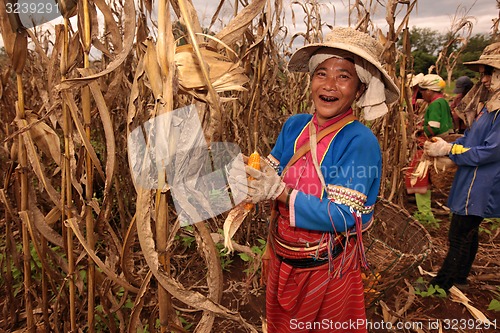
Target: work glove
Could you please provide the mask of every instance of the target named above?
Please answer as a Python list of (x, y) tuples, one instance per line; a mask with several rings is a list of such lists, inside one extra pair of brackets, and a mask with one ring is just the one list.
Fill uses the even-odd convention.
[(260, 160), (260, 171), (253, 168), (247, 165), (245, 167), (245, 171), (250, 178), (248, 180), (248, 201), (254, 203), (270, 199), (274, 200), (282, 193), (286, 186), (277, 173), (274, 168), (269, 165), (262, 157)]
[(248, 189), (248, 184), (246, 171), (245, 166), (248, 161), (248, 157), (244, 155), (241, 155), (236, 157), (230, 165), (226, 166), (226, 175), (233, 199), (237, 204), (247, 199)]
[(243, 196), (247, 202), (257, 203), (261, 201), (277, 198), (285, 188), (285, 184), (275, 170), (262, 158), (260, 158), (260, 171), (246, 165), (249, 157), (242, 155), (242, 159), (235, 159), (227, 173), (229, 183), (235, 201), (241, 201)]
[(445, 156), (449, 154), (451, 150), (453, 145), (452, 144), (447, 142), (441, 138), (439, 137), (433, 137), (430, 141), (426, 141), (424, 144), (424, 152), (429, 156), (434, 157), (441, 156)]

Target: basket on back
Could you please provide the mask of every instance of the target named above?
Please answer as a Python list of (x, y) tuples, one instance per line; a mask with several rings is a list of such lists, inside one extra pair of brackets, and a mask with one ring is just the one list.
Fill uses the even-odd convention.
[(376, 301), (385, 296), (389, 290), (395, 286), (413, 270), (424, 261), (431, 251), (431, 238), (427, 230), (404, 209), (381, 198), (376, 205), (374, 213), (374, 224), (363, 236), (366, 255), (370, 269), (362, 274), (365, 287), (365, 298), (367, 307), (374, 305)]

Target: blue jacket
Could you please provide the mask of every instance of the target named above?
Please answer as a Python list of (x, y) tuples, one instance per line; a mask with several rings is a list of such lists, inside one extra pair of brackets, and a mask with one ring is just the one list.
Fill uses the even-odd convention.
[[(357, 120), (346, 125), (333, 139), (324, 158), (321, 162), (321, 168), (326, 184), (342, 186), (359, 191), (367, 196), (365, 206), (370, 206), (375, 204), (379, 190), (381, 174), (381, 156), (380, 147), (377, 139), (371, 130)], [(295, 217), (295, 226), (306, 229), (327, 232), (333, 232), (332, 220), (336, 231), (342, 232), (352, 228), (356, 223), (348, 206), (335, 203), (327, 199), (326, 190), (321, 199), (298, 191), (290, 209)], [(271, 152), (272, 156), (279, 161), (280, 168), (284, 168), (295, 152), (295, 142), (302, 131), (312, 118), (311, 114), (300, 114), (291, 117), (286, 121), (279, 135), (275, 146)], [(373, 212), (362, 215), (362, 222), (366, 223), (371, 220)]]
[(500, 110), (489, 112), (484, 108), (471, 126), (462, 137), (453, 143), (464, 147), (464, 152), (455, 154), (450, 153), (450, 157), (458, 166), (448, 200), (448, 206), (452, 212), (461, 215), (474, 215), (486, 218), (493, 217), (500, 217)]

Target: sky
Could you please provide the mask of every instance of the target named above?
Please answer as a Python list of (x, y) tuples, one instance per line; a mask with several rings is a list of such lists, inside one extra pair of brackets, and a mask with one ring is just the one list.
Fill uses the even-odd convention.
[[(499, 16), (499, 11), (496, 0), (418, 0), (416, 8), (411, 13), (409, 27), (429, 28), (445, 34), (449, 29), (453, 18), (457, 13), (457, 17), (470, 16), (475, 17), (474, 23), (473, 34), (483, 33), (487, 34), (491, 31), (492, 20)], [(355, 1), (343, 0), (318, 0), (322, 5), (322, 9), (321, 13), (323, 21), (331, 25), (347, 25), (348, 4)], [(200, 19), (208, 26), (211, 16), (215, 9), (219, 1), (193, 0), (193, 3), (200, 14)], [(385, 18), (385, 9), (378, 5), (374, 12), (371, 13), (372, 17), (375, 16), (374, 23), (383, 30), (386, 23)], [(301, 19), (298, 17), (304, 13), (297, 4), (292, 6), (296, 16), (296, 27), (291, 29), (292, 33), (304, 31), (304, 25), (301, 26)], [(286, 12), (286, 21), (291, 24), (290, 6), (284, 5)], [(226, 6), (225, 13), (231, 15), (232, 9)], [(406, 8), (399, 4), (397, 8)], [(404, 12), (396, 16), (403, 17)], [(293, 1), (284, 1), (284, 3), (290, 3)], [(377, 4), (377, 1), (373, 0), (372, 2)], [(226, 3), (232, 3), (232, 1), (226, 1)], [(387, 1), (378, 1), (384, 3)]]
[[(490, 33), (492, 20), (499, 16), (499, 11), (496, 0), (417, 0), (418, 4), (411, 14), (409, 24), (410, 28), (414, 26), (421, 28), (429, 28), (437, 31), (441, 33), (446, 33), (449, 29), (454, 15), (461, 17), (465, 15), (475, 17), (472, 21), (474, 24), (473, 35), (479, 33), (486, 34)], [(323, 21), (331, 25), (347, 25), (347, 15), (348, 11), (347, 6), (354, 1), (344, 0), (318, 0), (322, 5), (321, 14)], [(285, 22), (290, 28), (290, 33), (295, 33), (305, 31), (305, 27), (302, 22), (303, 10), (297, 5), (284, 5), (286, 15)], [(202, 25), (207, 26), (220, 0), (192, 0), (195, 7), (198, 11)], [(384, 31), (385, 24), (385, 9), (379, 5), (375, 10), (371, 12), (372, 18), (375, 24)], [(232, 17), (233, 10), (231, 7), (235, 0), (226, 0), (225, 5), (219, 17), (228, 18)], [(291, 7), (296, 14), (296, 27), (292, 26), (291, 11)], [(385, 3), (387, 1), (380, 1), (372, 0), (375, 4), (379, 2)], [(285, 0), (284, 3), (292, 3), (292, 1)], [(0, 47), (3, 43), (0, 36)], [(403, 13), (396, 16), (402, 17)], [(216, 32), (218, 27), (213, 27)], [(398, 8), (404, 7), (398, 4)]]

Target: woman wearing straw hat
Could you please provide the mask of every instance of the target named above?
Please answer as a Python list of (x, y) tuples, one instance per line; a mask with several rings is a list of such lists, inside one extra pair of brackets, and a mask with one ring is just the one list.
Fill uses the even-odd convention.
[(362, 232), (372, 221), (373, 209), (379, 189), (381, 173), (381, 155), (378, 141), (372, 132), (354, 117), (352, 107), (355, 102), (363, 110), (365, 119), (371, 120), (388, 113), (387, 103), (396, 102), (400, 91), (379, 62), (382, 46), (369, 35), (350, 28), (335, 28), (325, 36), (324, 42), (302, 47), (294, 53), (288, 65), (290, 71), (311, 73), (312, 114), (300, 114), (290, 117), (283, 126), (276, 143), (261, 171), (246, 167), (247, 173), (255, 179), (248, 182), (249, 200), (255, 202), (275, 198), (276, 206), (270, 226), (269, 246), (271, 254), (266, 295), (266, 313), (269, 332), (367, 332), (364, 322), (366, 318), (361, 267), (366, 264), (362, 242)]
[(464, 136), (453, 143), (449, 143), (439, 138), (425, 143), (424, 148), (426, 153), (430, 156), (449, 156), (458, 166), (448, 200), (448, 206), (453, 213), (449, 231), (449, 249), (446, 257), (437, 275), (430, 283), (447, 290), (454, 285), (462, 285), (467, 283), (467, 279), (478, 249), (478, 236), (479, 226), (484, 218), (500, 217), (500, 64), (500, 43), (495, 43), (486, 47), (479, 60), (463, 64), (481, 74), (480, 88), (472, 91), (466, 96), (468, 109), (465, 113), (473, 112), (476, 116), (470, 127), (465, 131)]

